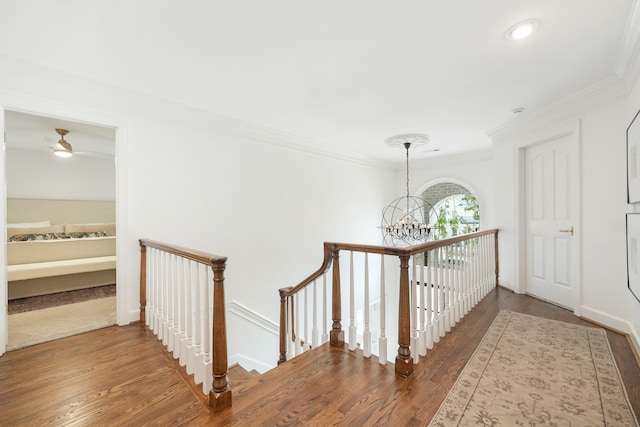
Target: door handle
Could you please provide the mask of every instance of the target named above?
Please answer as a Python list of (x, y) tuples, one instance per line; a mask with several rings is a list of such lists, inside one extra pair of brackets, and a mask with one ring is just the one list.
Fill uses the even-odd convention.
[(570, 233), (573, 237), (574, 231), (574, 227), (572, 226), (571, 225), (570, 229), (563, 229), (559, 230), (559, 232), (568, 233)]

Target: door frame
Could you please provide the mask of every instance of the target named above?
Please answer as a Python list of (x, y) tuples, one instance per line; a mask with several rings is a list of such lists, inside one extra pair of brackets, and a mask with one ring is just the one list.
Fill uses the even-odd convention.
[[(129, 240), (127, 200), (128, 196), (127, 173), (128, 169), (127, 164), (125, 137), (125, 127), (121, 120), (108, 114), (96, 113), (76, 106), (60, 105), (28, 97), (12, 97), (10, 104), (0, 101), (0, 129), (3, 133), (2, 146), (0, 153), (0, 163), (3, 167), (0, 176), (0, 209), (5, 227), (7, 215), (6, 208), (6, 151), (4, 143), (5, 121), (5, 111), (7, 110), (51, 117), (115, 128), (115, 180), (116, 224), (118, 237), (116, 241), (116, 323), (121, 326), (129, 324), (131, 313), (138, 307), (129, 307), (127, 296), (128, 290), (126, 285), (128, 274)], [(0, 317), (0, 357), (5, 353), (8, 339), (8, 296), (6, 244), (6, 237), (0, 247), (0, 301), (5, 308)]]
[(515, 271), (516, 282), (515, 291), (522, 294), (526, 293), (526, 196), (525, 192), (526, 186), (525, 155), (526, 149), (533, 146), (569, 136), (571, 148), (576, 156), (576, 167), (573, 178), (577, 184), (576, 204), (577, 208), (575, 223), (574, 227), (576, 231), (573, 238), (577, 247), (576, 261), (577, 265), (573, 271), (576, 271), (575, 286), (573, 298), (573, 311), (576, 316), (581, 316), (581, 290), (582, 286), (581, 277), (582, 252), (581, 237), (581, 196), (582, 192), (581, 173), (581, 152), (580, 148), (581, 130), (581, 124), (580, 119), (576, 119), (532, 133), (517, 140), (515, 144), (516, 186), (516, 192), (515, 199), (516, 203), (515, 238), (516, 247), (515, 262), (516, 260)]

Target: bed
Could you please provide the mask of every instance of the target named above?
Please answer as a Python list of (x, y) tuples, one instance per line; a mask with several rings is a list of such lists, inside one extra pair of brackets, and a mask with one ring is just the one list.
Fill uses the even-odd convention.
[(45, 222), (7, 224), (7, 264), (8, 298), (14, 299), (106, 285), (116, 283), (116, 234), (115, 223), (67, 224), (52, 224)]

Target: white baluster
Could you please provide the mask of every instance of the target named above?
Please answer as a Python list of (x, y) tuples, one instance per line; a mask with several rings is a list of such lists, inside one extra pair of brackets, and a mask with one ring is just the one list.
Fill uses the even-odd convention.
[(456, 308), (455, 315), (453, 319), (453, 323), (455, 326), (459, 322), (462, 317), (462, 271), (465, 262), (462, 253), (463, 242), (457, 243), (456, 252), (458, 260), (456, 267), (456, 278), (454, 281), (455, 307)]
[(169, 311), (169, 307), (168, 303), (169, 299), (168, 291), (169, 287), (168, 278), (168, 254), (163, 251), (161, 276), (162, 280), (162, 324), (159, 333), (158, 338), (162, 340), (163, 345), (167, 346), (168, 342), (168, 333)]
[(182, 278), (182, 257), (176, 257), (175, 261), (174, 272), (176, 287), (176, 325), (174, 339), (174, 348), (173, 355), (175, 359), (179, 359), (181, 354), (182, 346), (182, 338), (184, 334), (184, 318), (183, 295), (184, 284)]
[(176, 331), (176, 327), (177, 321), (176, 316), (177, 312), (176, 307), (176, 293), (175, 272), (176, 256), (170, 253), (168, 261), (168, 277), (169, 290), (168, 313), (169, 317), (167, 343), (167, 349), (170, 353), (174, 351), (174, 342)]
[(304, 325), (303, 323), (302, 352), (310, 350), (310, 344), (308, 324), (308, 314), (309, 310), (308, 301), (308, 286), (305, 286), (303, 290), (304, 302), (303, 313)]
[(476, 237), (476, 250), (474, 266), (475, 266), (474, 271), (474, 278), (473, 283), (474, 289), (472, 301), (472, 307), (476, 306), (479, 300), (478, 296), (479, 294), (480, 275), (481, 257), (481, 252), (480, 239)]
[(353, 250), (350, 253), (350, 274), (349, 291), (350, 289), (349, 298), (349, 314), (350, 318), (349, 331), (349, 350), (353, 351), (356, 349), (357, 337), (357, 330), (355, 320), (355, 290), (354, 275), (354, 271)]
[(451, 327), (453, 328), (460, 319), (460, 309), (458, 295), (458, 289), (460, 285), (460, 269), (462, 266), (462, 261), (460, 258), (460, 244), (458, 243), (452, 245), (453, 255), (453, 268), (451, 282)]
[(428, 350), (433, 348), (433, 331), (434, 301), (433, 294), (434, 286), (433, 288), (434, 281), (433, 277), (434, 267), (433, 257), (434, 251), (430, 250), (425, 254), (427, 267), (426, 290), (426, 321), (425, 346)]
[(468, 314), (469, 310), (471, 309), (470, 300), (470, 294), (472, 282), (472, 276), (473, 260), (472, 247), (471, 240), (467, 240), (465, 246), (465, 252), (467, 263), (465, 270), (465, 275), (464, 298), (464, 315)]
[(147, 266), (147, 314), (148, 318), (146, 322), (151, 331), (155, 331), (156, 304), (155, 285), (155, 263), (154, 248), (147, 248), (148, 263)]
[(450, 317), (451, 315), (451, 283), (452, 261), (450, 254), (452, 246), (448, 245), (443, 248), (445, 254), (444, 279), (443, 289), (445, 309), (444, 310), (444, 330), (445, 334), (451, 331), (451, 327)]
[(198, 361), (199, 347), (199, 340), (198, 336), (199, 332), (198, 322), (199, 316), (197, 315), (198, 311), (198, 307), (197, 303), (198, 299), (198, 275), (197, 264), (192, 261), (189, 261), (189, 290), (190, 294), (189, 296), (190, 304), (189, 321), (190, 325), (189, 330), (189, 353), (187, 361), (187, 373), (191, 375), (194, 374)]
[(295, 356), (300, 355), (302, 352), (301, 340), (300, 331), (300, 296), (299, 298), (300, 292), (294, 294), (294, 331), (295, 341), (294, 339), (295, 345), (294, 352)]
[(318, 347), (319, 343), (318, 329), (317, 325), (318, 321), (317, 314), (317, 308), (318, 304), (317, 297), (317, 293), (316, 280), (314, 279), (312, 286), (312, 293), (313, 291), (312, 300), (312, 319), (313, 323), (312, 334), (312, 348)]
[(495, 253), (497, 241), (497, 235), (492, 233), (491, 238), (491, 243), (492, 241), (491, 250), (492, 257), (491, 260), (491, 268), (492, 278), (491, 276), (492, 284), (492, 289), (493, 289), (498, 285), (497, 281), (496, 272), (496, 253)]
[(204, 316), (203, 321), (204, 325), (203, 332), (203, 343), (204, 353), (203, 357), (204, 361), (203, 372), (203, 381), (202, 385), (204, 394), (208, 395), (212, 387), (213, 377), (213, 367), (212, 358), (213, 344), (212, 339), (213, 317), (213, 270), (209, 267), (205, 267), (205, 279), (203, 285), (203, 298)]
[(286, 314), (287, 340), (286, 339), (287, 346), (287, 361), (296, 356), (295, 355), (294, 333), (293, 328), (293, 314), (292, 309), (293, 305), (293, 296), (289, 296), (286, 300)]
[(419, 255), (422, 260), (420, 267), (420, 276), (418, 285), (419, 287), (419, 302), (418, 307), (420, 315), (419, 322), (419, 330), (420, 328), (418, 343), (420, 356), (426, 356), (426, 329), (427, 327), (425, 315), (426, 316), (425, 290), (426, 286), (424, 281), (425, 265), (425, 260), (426, 252)]
[(323, 274), (323, 295), (322, 310), (323, 316), (322, 323), (323, 327), (322, 338), (322, 343), (325, 343), (329, 341), (328, 326), (327, 315), (328, 311), (327, 288), (327, 274), (326, 270)]
[(378, 356), (380, 364), (386, 365), (387, 361), (387, 348), (386, 325), (386, 297), (385, 280), (384, 259), (384, 255), (381, 255), (380, 289), (380, 326), (379, 349), (379, 354)]
[(365, 252), (364, 265), (364, 320), (363, 343), (363, 353), (365, 357), (371, 357), (371, 342), (370, 319), (369, 283), (368, 258), (368, 253)]
[(201, 277), (202, 275), (200, 267), (197, 263), (195, 266), (195, 275), (194, 279), (195, 295), (193, 296), (195, 325), (194, 334), (194, 363), (192, 367), (193, 369), (194, 380), (197, 384), (202, 382), (203, 378), (203, 374), (200, 368), (204, 364), (202, 344), (202, 317), (201, 313), (202, 309), (201, 304), (202, 297), (201, 295), (202, 281)]
[(190, 347), (192, 336), (192, 315), (191, 288), (190, 260), (183, 258), (182, 261), (182, 279), (184, 283), (183, 292), (184, 314), (184, 333), (181, 339), (181, 350), (179, 362), (181, 366), (186, 366), (188, 362)]
[(414, 360), (414, 364), (418, 364), (419, 360), (418, 335), (419, 327), (417, 317), (417, 292), (416, 288), (417, 284), (417, 263), (416, 254), (413, 257), (412, 273), (410, 291), (410, 331), (411, 337), (410, 342), (411, 354)]
[(145, 309), (145, 317), (144, 321), (146, 326), (150, 329), (150, 325), (152, 305), (150, 303), (152, 300), (152, 293), (151, 289), (152, 285), (152, 258), (151, 253), (149, 248), (146, 248), (145, 252), (146, 274), (145, 281), (146, 279), (146, 285), (145, 294), (146, 298)]
[(155, 289), (154, 332), (157, 338), (161, 340), (161, 335), (159, 335), (162, 327), (162, 291), (163, 293), (162, 284), (162, 254), (159, 250), (155, 250), (154, 258), (155, 258), (154, 264), (155, 274), (154, 287)]
[(440, 264), (444, 261), (445, 265), (440, 265), (439, 268), (438, 298), (438, 315), (439, 319), (438, 326), (439, 326), (438, 333), (439, 337), (445, 337), (445, 302), (444, 297), (446, 269), (446, 259), (442, 259), (444, 255), (446, 258), (446, 253), (444, 253), (444, 248), (440, 246), (439, 251), (439, 255), (438, 259)]

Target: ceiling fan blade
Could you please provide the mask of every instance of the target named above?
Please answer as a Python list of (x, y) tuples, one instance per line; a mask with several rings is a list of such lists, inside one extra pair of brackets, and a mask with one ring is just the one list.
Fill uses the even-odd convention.
[(107, 153), (96, 152), (84, 151), (74, 151), (74, 155), (84, 156), (89, 157), (105, 159), (114, 159), (115, 157), (114, 155)]

